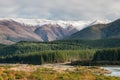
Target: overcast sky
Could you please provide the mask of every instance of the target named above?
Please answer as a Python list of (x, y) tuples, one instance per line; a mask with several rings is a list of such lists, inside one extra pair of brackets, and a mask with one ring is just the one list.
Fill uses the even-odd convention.
[(114, 20), (120, 18), (120, 0), (0, 0), (0, 17), (14, 17), (31, 18), (41, 18), (48, 19), (69, 20), (93, 20), (98, 19), (105, 20), (103, 19)]

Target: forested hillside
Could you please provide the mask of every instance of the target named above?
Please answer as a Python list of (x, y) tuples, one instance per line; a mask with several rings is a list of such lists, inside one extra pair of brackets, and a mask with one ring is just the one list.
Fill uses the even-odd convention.
[(87, 64), (89, 61), (89, 65), (96, 64), (99, 62), (105, 62), (105, 64), (109, 64), (106, 62), (111, 61), (108, 59), (112, 59), (114, 64), (114, 60), (115, 62), (115, 64), (120, 64), (119, 62), (120, 52), (120, 39), (102, 39), (100, 40), (64, 40), (60, 41), (46, 42), (28, 42), (24, 41), (16, 43), (17, 44), (7, 45), (0, 45), (0, 62), (3, 63), (23, 63), (36, 64), (53, 63), (66, 62), (83, 61), (81, 62), (87, 61)]

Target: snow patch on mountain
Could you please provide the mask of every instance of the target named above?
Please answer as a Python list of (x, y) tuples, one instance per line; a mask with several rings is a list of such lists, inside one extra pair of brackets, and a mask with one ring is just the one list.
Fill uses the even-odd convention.
[(57, 24), (64, 28), (66, 28), (71, 25), (76, 28), (76, 29), (81, 30), (86, 27), (92, 25), (100, 23), (104, 23), (102, 24), (110, 22), (106, 20), (107, 21), (94, 20), (96, 21), (68, 21), (58, 20), (54, 20), (40, 19), (32, 19), (18, 18), (0, 18), (0, 20), (12, 20), (20, 23), (26, 25), (30, 25), (35, 26), (36, 25), (40, 26), (46, 24)]
[(105, 21), (101, 20), (93, 20), (95, 21), (91, 22), (92, 23), (88, 25), (91, 26), (97, 24), (106, 24), (112, 22), (109, 20), (103, 20)]

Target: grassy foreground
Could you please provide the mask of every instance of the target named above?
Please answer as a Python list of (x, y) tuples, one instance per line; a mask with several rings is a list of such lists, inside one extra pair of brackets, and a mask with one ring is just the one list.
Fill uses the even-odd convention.
[[(118, 77), (104, 76), (102, 73), (98, 74), (97, 72), (101, 71), (97, 69), (100, 69), (96, 67), (92, 67), (88, 68), (80, 66), (75, 68), (74, 70), (67, 70), (59, 72), (56, 70), (51, 69), (53, 68), (47, 68), (38, 66), (36, 67), (32, 65), (27, 65), (27, 68), (25, 68), (25, 67), (24, 65), (21, 70), (17, 70), (13, 69), (16, 67), (18, 68), (21, 66), (0, 66), (0, 80), (120, 80), (120, 78)], [(26, 69), (28, 69), (32, 70), (34, 71), (30, 71), (28, 70)], [(24, 68), (27, 70), (22, 69)]]

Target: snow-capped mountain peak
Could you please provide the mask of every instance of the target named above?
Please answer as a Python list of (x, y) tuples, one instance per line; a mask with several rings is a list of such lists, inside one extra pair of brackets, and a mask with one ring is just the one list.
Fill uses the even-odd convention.
[(106, 21), (99, 20), (91, 21), (68, 21), (58, 20), (54, 20), (40, 19), (32, 19), (18, 18), (1, 18), (0, 20), (11, 20), (21, 23), (21, 24), (30, 25), (34, 26), (37, 25), (41, 26), (45, 24), (57, 24), (64, 28), (66, 28), (71, 25), (76, 28), (76, 29), (81, 30), (86, 27), (92, 25), (101, 23), (105, 24), (103, 23), (107, 23), (110, 22), (106, 20)]
[(110, 22), (109, 20), (93, 20), (95, 21), (91, 22), (92, 23), (88, 25), (92, 26), (90, 25), (101, 24), (106, 24)]

